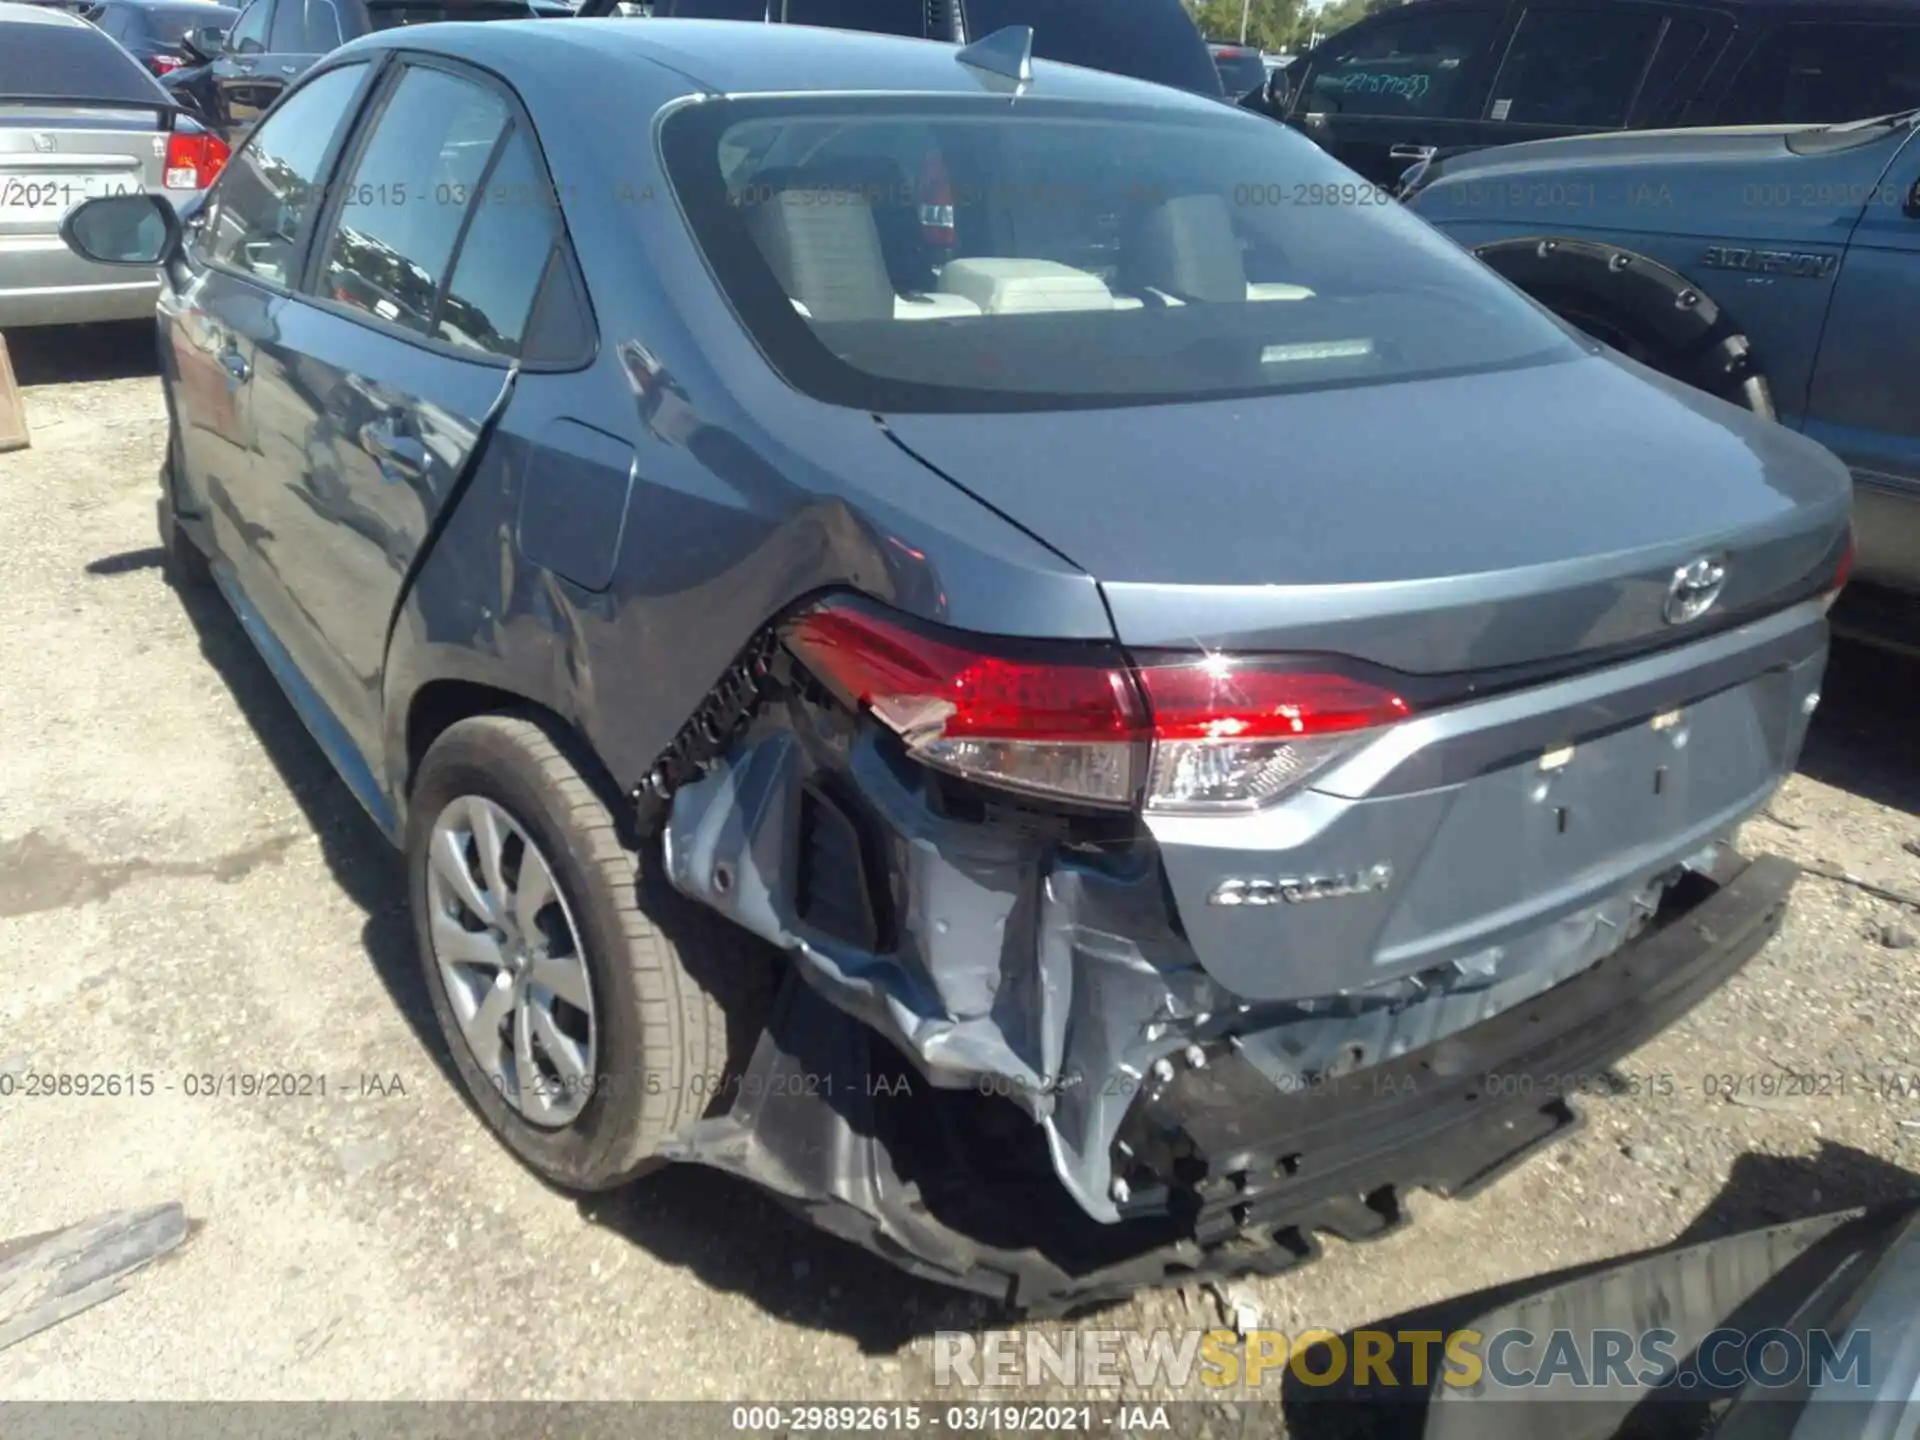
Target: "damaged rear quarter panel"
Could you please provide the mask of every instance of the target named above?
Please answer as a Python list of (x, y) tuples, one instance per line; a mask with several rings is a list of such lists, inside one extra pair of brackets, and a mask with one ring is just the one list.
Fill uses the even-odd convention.
[[(806, 399), (774, 376), (718, 293), (670, 201), (593, 205), (568, 198), (567, 224), (591, 292), (599, 345), (588, 368), (567, 374), (523, 372), (491, 443), (495, 453), (451, 516), (397, 616), (386, 669), (386, 770), (392, 793), (403, 798), (408, 778), (407, 717), (423, 685), (447, 679), (491, 686), (550, 708), (583, 733), (621, 791), (631, 791), (753, 636), (798, 598), (838, 586), (862, 591), (911, 614), (989, 634), (1111, 639), (1111, 623), (1091, 577), (900, 450), (871, 415)], [(596, 591), (554, 572), (596, 578), (605, 571), (605, 537), (544, 521), (540, 506), (566, 504), (570, 485), (603, 493), (609, 447), (597, 438), (588, 462), (571, 446), (541, 444), (577, 425), (632, 446), (631, 485), (610, 581)], [(635, 194), (668, 192), (643, 147), (588, 138), (548, 154), (562, 195), (600, 196), (612, 174)], [(530, 563), (518, 538), (532, 530), (554, 570)], [(651, 276), (650, 283), (595, 287), (597, 276)], [(601, 473), (592, 480), (569, 469), (590, 462)]]

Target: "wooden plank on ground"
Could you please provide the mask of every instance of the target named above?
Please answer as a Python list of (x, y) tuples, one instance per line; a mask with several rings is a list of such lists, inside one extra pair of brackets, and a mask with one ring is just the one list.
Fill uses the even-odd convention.
[(26, 448), (30, 443), (20, 391), (14, 373), (4, 336), (0, 336), (0, 453)]
[(0, 1351), (120, 1293), (126, 1276), (178, 1247), (189, 1232), (182, 1204), (173, 1201), (156, 1207), (110, 1212), (35, 1239), (23, 1247), (6, 1246), (6, 1257), (0, 1260)]

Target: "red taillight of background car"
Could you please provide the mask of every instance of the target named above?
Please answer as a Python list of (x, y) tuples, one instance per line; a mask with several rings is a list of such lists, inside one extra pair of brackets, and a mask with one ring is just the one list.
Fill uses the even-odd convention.
[(949, 175), (942, 157), (937, 151), (929, 151), (924, 160), (918, 189), (919, 211), (924, 244), (936, 249), (951, 249), (957, 245), (955, 202)]
[(1839, 562), (1829, 583), (1821, 592), (1822, 610), (1830, 610), (1841, 594), (1851, 575), (1855, 558), (1855, 540), (1850, 531)]
[(161, 55), (156, 55), (149, 58), (147, 63), (151, 71), (157, 76), (163, 76), (181, 68), (184, 62), (176, 57)]
[(211, 184), (229, 158), (230, 148), (217, 136), (183, 119), (182, 126), (170, 135), (166, 151), (164, 185), (169, 190), (199, 190)]
[(785, 631), (788, 645), (807, 668), (849, 705), (870, 711), (926, 763), (996, 786), (1107, 806), (1143, 805), (1149, 812), (1208, 813), (1254, 809), (1269, 804), (1376, 731), (1411, 714), (1406, 701), (1386, 688), (1338, 673), (1260, 657), (1158, 656), (1137, 668), (1110, 646), (1066, 647), (933, 634), (879, 615), (866, 605), (830, 602), (800, 615)]

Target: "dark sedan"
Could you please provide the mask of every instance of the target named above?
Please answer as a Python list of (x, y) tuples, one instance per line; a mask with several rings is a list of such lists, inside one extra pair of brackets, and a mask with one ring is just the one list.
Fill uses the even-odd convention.
[(230, 28), (239, 10), (205, 0), (98, 0), (87, 9), (86, 17), (111, 36), (158, 77), (196, 63), (184, 40), (193, 33)]
[[(1280, 1269), (1314, 1254), (1318, 1230), (1359, 1238), (1400, 1223), (1409, 1187), (1468, 1191), (1573, 1126), (1563, 1087), (1635, 1046), (1734, 971), (1779, 925), (1794, 867), (1738, 855), (1733, 835), (1794, 767), (1826, 662), (1827, 612), (1851, 557), (1847, 473), (1811, 441), (1627, 362), (1564, 327), (1401, 207), (1356, 203), (1356, 178), (1300, 135), (1204, 96), (1032, 58), (1024, 27), (957, 47), (801, 26), (583, 20), (424, 27), (349, 43), (293, 86), (183, 223), (138, 197), (90, 201), (65, 230), (91, 256), (165, 266), (160, 313), (171, 431), (159, 523), (176, 580), (216, 584), (343, 778), (405, 860), (421, 965), (455, 1067), (476, 1109), (526, 1163), (560, 1185), (597, 1190), (668, 1158), (729, 1168), (914, 1271), (1037, 1307), (1070, 1306), (1168, 1280)], [(162, 243), (130, 246), (125, 222), (159, 216)]]

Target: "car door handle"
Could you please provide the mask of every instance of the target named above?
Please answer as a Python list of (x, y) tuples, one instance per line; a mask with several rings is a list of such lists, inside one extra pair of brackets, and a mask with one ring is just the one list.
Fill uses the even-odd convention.
[(223, 370), (234, 380), (243, 382), (250, 377), (251, 368), (245, 357), (235, 348), (229, 345), (220, 352), (218, 361)]
[(290, 77), (295, 76), (298, 72), (299, 67), (294, 64), (286, 64), (279, 67), (281, 75)]
[(1391, 159), (1411, 161), (1431, 160), (1437, 153), (1437, 146), (1401, 143), (1392, 145), (1389, 153)]
[(251, 75), (257, 70), (257, 61), (250, 58), (236, 59), (232, 63), (236, 73), (244, 75)]
[(429, 453), (423, 442), (416, 437), (397, 432), (390, 421), (369, 422), (361, 428), (360, 436), (363, 447), (376, 461), (384, 472), (391, 472), (407, 479), (418, 479), (427, 469)]

